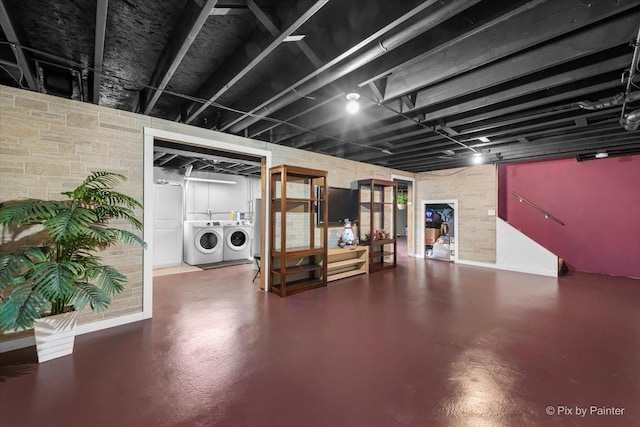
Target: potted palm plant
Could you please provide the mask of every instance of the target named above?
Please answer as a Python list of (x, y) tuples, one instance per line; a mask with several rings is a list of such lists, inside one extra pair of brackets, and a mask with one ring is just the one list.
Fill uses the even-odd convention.
[(13, 243), (16, 249), (0, 254), (0, 331), (15, 331), (28, 329), (34, 326), (39, 363), (73, 352), (75, 321), (80, 310), (87, 306), (99, 313), (110, 305), (112, 296), (122, 291), (127, 278), (114, 267), (103, 264), (98, 252), (117, 243), (147, 245), (134, 232), (109, 226), (110, 220), (120, 220), (131, 225), (136, 230), (142, 230), (142, 224), (135, 216), (134, 210), (143, 206), (135, 199), (113, 190), (120, 182), (126, 180), (125, 176), (109, 172), (93, 172), (73, 191), (61, 193), (68, 198), (62, 201), (31, 199), (5, 201), (0, 206), (0, 221), (5, 233), (17, 233), (38, 225), (41, 230), (28, 236), (34, 243), (26, 246)]

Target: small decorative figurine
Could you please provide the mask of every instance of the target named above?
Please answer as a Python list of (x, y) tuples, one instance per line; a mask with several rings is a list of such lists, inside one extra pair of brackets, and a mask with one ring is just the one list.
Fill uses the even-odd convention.
[(344, 229), (341, 237), (342, 237), (343, 242), (347, 245), (353, 245), (354, 243), (354, 235), (353, 231), (352, 226), (348, 218), (344, 218)]

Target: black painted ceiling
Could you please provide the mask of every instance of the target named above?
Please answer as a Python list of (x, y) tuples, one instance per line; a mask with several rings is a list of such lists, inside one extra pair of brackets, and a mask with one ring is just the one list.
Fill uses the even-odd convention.
[[(466, 0), (397, 1), (379, 0), (225, 0), (0, 0), (0, 83), (67, 97), (340, 157), (416, 172), (470, 165), (476, 154), (485, 162), (507, 162), (565, 157), (589, 160), (602, 150), (612, 156), (640, 153), (640, 132), (637, 128), (640, 76), (629, 79), (640, 25), (640, 0)], [(346, 94), (353, 91), (360, 95), (361, 112), (351, 116), (345, 112)]]

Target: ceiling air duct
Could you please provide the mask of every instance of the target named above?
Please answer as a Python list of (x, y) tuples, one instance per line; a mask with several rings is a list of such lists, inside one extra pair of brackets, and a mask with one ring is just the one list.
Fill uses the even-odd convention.
[(640, 109), (636, 109), (638, 110), (633, 111), (622, 118), (620, 122), (624, 129), (628, 131), (633, 131), (637, 130), (640, 126)]

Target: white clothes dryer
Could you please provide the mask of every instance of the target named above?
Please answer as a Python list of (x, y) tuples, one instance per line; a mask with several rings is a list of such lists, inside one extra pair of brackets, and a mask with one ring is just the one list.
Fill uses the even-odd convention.
[(190, 221), (185, 221), (184, 228), (185, 232), (184, 237), (184, 262), (191, 265), (206, 264), (223, 261), (224, 247), (224, 228), (219, 222), (202, 220), (192, 220)]
[(224, 251), (223, 260), (225, 261), (247, 259), (251, 259), (251, 226), (243, 225), (228, 225), (224, 227)]

